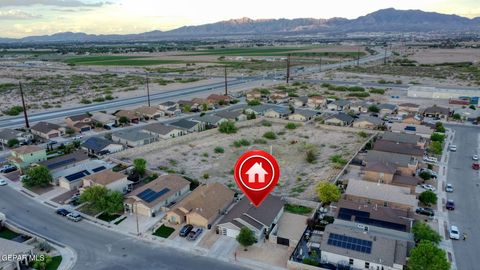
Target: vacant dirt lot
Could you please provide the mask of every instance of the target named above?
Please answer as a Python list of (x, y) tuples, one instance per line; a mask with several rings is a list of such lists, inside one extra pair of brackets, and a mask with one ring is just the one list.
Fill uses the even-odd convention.
[[(261, 121), (250, 126), (239, 129), (237, 133), (229, 135), (218, 133), (183, 144), (178, 144), (156, 151), (142, 152), (128, 158), (133, 159), (141, 157), (147, 160), (149, 168), (160, 171), (172, 173), (180, 173), (203, 182), (221, 182), (232, 188), (236, 187), (233, 176), (233, 167), (238, 157), (246, 151), (252, 149), (271, 150), (279, 163), (281, 171), (280, 179), (274, 194), (297, 197), (303, 199), (315, 199), (314, 187), (319, 181), (332, 179), (338, 172), (339, 165), (333, 164), (329, 159), (334, 155), (340, 155), (345, 159), (349, 159), (365, 140), (357, 134), (352, 132), (327, 130), (313, 125), (312, 123), (300, 126), (293, 130), (286, 129), (283, 122), (276, 123), (270, 122), (271, 126), (267, 126)], [(306, 153), (309, 148), (316, 152), (316, 160), (312, 163), (306, 162)], [(276, 134), (276, 139), (267, 139), (262, 136), (271, 130)], [(243, 146), (238, 145), (243, 138)]]
[(467, 62), (480, 63), (480, 49), (468, 49), (458, 48), (456, 49), (420, 49), (416, 51), (413, 55), (408, 57), (409, 59), (414, 60), (422, 64), (435, 64), (448, 62), (452, 63), (457, 62)]

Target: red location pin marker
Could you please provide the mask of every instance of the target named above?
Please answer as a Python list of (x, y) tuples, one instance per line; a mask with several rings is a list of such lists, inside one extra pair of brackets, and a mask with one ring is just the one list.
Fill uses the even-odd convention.
[(275, 158), (267, 152), (260, 150), (254, 150), (244, 153), (237, 161), (234, 168), (234, 177), (238, 186), (254, 205), (258, 207), (274, 188), (279, 180), (280, 174), (279, 166)]

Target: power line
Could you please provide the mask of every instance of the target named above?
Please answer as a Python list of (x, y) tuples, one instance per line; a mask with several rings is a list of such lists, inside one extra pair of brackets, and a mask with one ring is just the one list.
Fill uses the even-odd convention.
[(25, 121), (25, 124), (26, 128), (30, 128), (27, 112), (27, 108), (25, 104), (24, 94), (23, 91), (21, 82), (19, 82), (19, 85), (21, 97), (23, 109)]

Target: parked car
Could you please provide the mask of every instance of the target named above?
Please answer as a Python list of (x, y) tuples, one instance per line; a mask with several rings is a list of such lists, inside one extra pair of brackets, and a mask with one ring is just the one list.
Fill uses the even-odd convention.
[(188, 235), (187, 239), (191, 241), (193, 241), (197, 239), (199, 235), (203, 232), (203, 229), (201, 228), (194, 228)]
[(435, 157), (425, 156), (423, 157), (423, 161), (433, 163), (437, 163), (438, 161), (439, 160)]
[(433, 209), (429, 208), (424, 208), (421, 207), (417, 208), (415, 212), (418, 214), (428, 216), (434, 216), (434, 212)]
[(429, 184), (422, 184), (421, 187), (427, 190), (434, 192), (436, 191), (436, 188)]
[(186, 237), (190, 232), (193, 228), (193, 226), (189, 224), (183, 226), (179, 233), (179, 236), (184, 237)]
[(449, 210), (454, 210), (455, 208), (455, 204), (453, 200), (449, 199), (448, 201), (447, 199), (446, 205), (446, 209)]
[(450, 239), (459, 240), (460, 238), (460, 234), (459, 230), (457, 226), (452, 225), (450, 228), (449, 235)]
[(455, 145), (450, 145), (449, 149), (451, 150), (449, 151), (455, 152), (457, 150), (457, 146)]
[(58, 144), (58, 142), (53, 140), (49, 140), (47, 143), (47, 145), (51, 146), (52, 145)]
[(447, 184), (445, 187), (445, 191), (448, 193), (452, 193), (454, 190), (454, 188), (452, 184)]
[(83, 138), (83, 135), (79, 135), (81, 134), (75, 136), (74, 135), (73, 140), (79, 140)]
[(1, 178), (0, 179), (0, 186), (4, 186), (7, 185), (7, 181), (5, 179)]
[(65, 209), (61, 208), (59, 209), (58, 210), (57, 208), (56, 213), (63, 216), (66, 216), (71, 213), (71, 212)]
[(76, 213), (69, 213), (67, 216), (68, 219), (74, 221), (74, 222), (78, 222), (82, 220), (82, 216), (80, 214)]
[(480, 164), (478, 162), (474, 162), (472, 165), (472, 169), (477, 170), (479, 170), (480, 168)]
[(478, 161), (479, 158), (478, 155), (473, 155), (472, 158), (474, 161)]
[(17, 170), (16, 166), (8, 164), (3, 166), (0, 169), (0, 173), (9, 173)]

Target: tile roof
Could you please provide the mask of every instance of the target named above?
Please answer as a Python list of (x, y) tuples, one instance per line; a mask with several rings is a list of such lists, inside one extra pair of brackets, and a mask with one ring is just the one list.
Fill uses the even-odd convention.
[(370, 171), (386, 173), (393, 174), (396, 172), (396, 166), (393, 165), (387, 162), (381, 161), (371, 161), (373, 162), (368, 162), (364, 170), (366, 171)]
[(413, 156), (420, 157), (424, 155), (424, 150), (417, 146), (412, 144), (406, 143), (394, 142), (386, 140), (377, 140), (374, 145), (373, 150), (407, 155)]
[(47, 133), (53, 130), (57, 130), (61, 128), (59, 125), (47, 122), (38, 122), (38, 123), (31, 127), (31, 129), (42, 133)]
[[(4, 256), (5, 255), (12, 255), (25, 254), (30, 252), (33, 251), (34, 247), (23, 243), (19, 243), (15, 241), (0, 238), (0, 248), (1, 246), (0, 253), (0, 257)], [(3, 260), (0, 261), (3, 263)]]
[(375, 117), (367, 115), (362, 115), (354, 122), (358, 122), (365, 121), (378, 126), (383, 124), (383, 120), (377, 117)]
[(119, 172), (114, 172), (111, 170), (103, 170), (105, 171), (98, 172), (90, 175), (83, 178), (85, 180), (89, 180), (97, 184), (104, 186), (125, 178), (128, 177), (124, 174)]
[[(163, 175), (158, 177), (154, 180), (134, 190), (127, 198), (135, 198), (135, 200), (139, 201), (143, 204), (149, 207), (154, 207), (159, 203), (170, 197), (174, 194), (183, 189), (190, 186), (190, 182), (184, 178), (178, 175)], [(148, 189), (150, 189), (155, 192), (158, 192), (166, 188), (170, 190), (161, 196), (150, 202), (143, 201), (142, 199), (138, 197), (138, 194)]]
[(23, 133), (23, 132), (8, 128), (7, 128), (0, 130), (0, 139), (6, 140), (7, 141), (11, 139), (15, 139), (19, 136), (18, 135)]
[(418, 178), (412, 176), (408, 176), (396, 174), (393, 176), (392, 183), (393, 184), (402, 185), (417, 186), (421, 180)]
[(12, 151), (22, 155), (25, 154), (33, 153), (41, 151), (45, 151), (45, 149), (39, 146), (35, 145), (26, 145), (13, 149)]
[(412, 156), (394, 153), (385, 152), (373, 150), (369, 150), (367, 153), (365, 160), (367, 164), (370, 162), (376, 161), (380, 161), (387, 162), (394, 165), (398, 167), (408, 167), (408, 165), (414, 163), (416, 159), (412, 157)]
[(137, 114), (133, 111), (129, 110), (120, 110), (116, 112), (115, 113), (114, 115), (119, 118), (121, 117), (125, 117), (129, 119), (129, 120), (138, 119), (138, 118)]
[(292, 114), (299, 114), (308, 118), (316, 116), (318, 113), (317, 111), (309, 110), (299, 109), (295, 109), (294, 113)]
[(192, 120), (195, 121), (211, 124), (216, 124), (222, 120), (225, 119), (216, 115), (211, 114), (207, 114), (209, 115), (197, 116), (193, 117)]
[(429, 114), (441, 114), (448, 115), (450, 112), (450, 110), (451, 109), (438, 106), (431, 106), (433, 107), (429, 107), (424, 110), (424, 113)]
[(380, 110), (385, 109), (391, 110), (392, 111), (396, 109), (397, 109), (397, 105), (393, 104), (383, 103), (385, 104), (380, 104), (376, 106), (380, 109)]
[(95, 112), (93, 113), (91, 118), (96, 121), (103, 123), (114, 122), (116, 119), (116, 117), (112, 115), (101, 112)]
[(135, 109), (135, 112), (140, 114), (151, 115), (157, 114), (160, 111), (156, 108), (158, 107), (146, 106), (142, 106)]
[(327, 118), (327, 119), (331, 119), (334, 118), (344, 122), (348, 124), (349, 124), (353, 122), (354, 118), (349, 115), (345, 113), (339, 112), (341, 113), (338, 113), (334, 114)]

